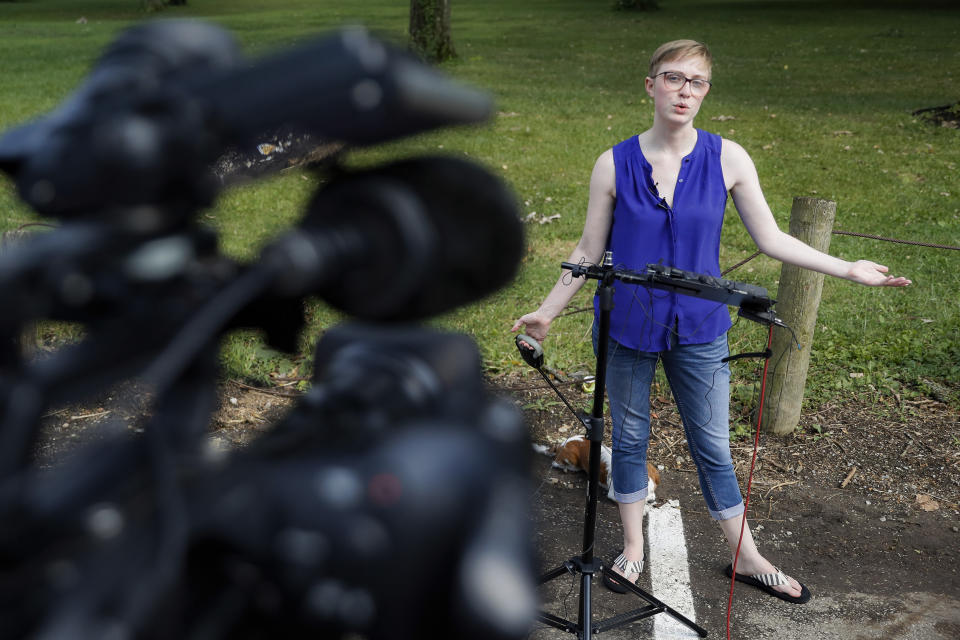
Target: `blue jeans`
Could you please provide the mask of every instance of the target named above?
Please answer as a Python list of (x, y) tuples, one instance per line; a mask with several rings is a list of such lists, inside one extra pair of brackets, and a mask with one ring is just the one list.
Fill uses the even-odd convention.
[[(691, 455), (697, 470), (700, 486), (710, 514), (717, 521), (739, 516), (745, 509), (733, 466), (729, 443), (729, 366), (720, 360), (729, 354), (725, 333), (709, 344), (680, 345), (673, 339), (669, 350), (657, 353), (636, 351), (609, 340), (606, 390), (613, 424), (612, 439), (612, 475), (615, 501), (629, 504), (646, 498), (648, 490), (646, 459), (650, 433), (650, 389), (658, 359), (662, 363), (682, 421)], [(598, 328), (595, 323), (593, 331), (594, 352), (597, 351)]]

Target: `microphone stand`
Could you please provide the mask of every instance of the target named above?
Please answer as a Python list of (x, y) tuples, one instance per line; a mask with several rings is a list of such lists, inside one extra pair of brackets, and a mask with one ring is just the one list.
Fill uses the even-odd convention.
[[(584, 520), (582, 552), (541, 576), (537, 584), (541, 585), (569, 573), (580, 574), (579, 613), (576, 622), (542, 611), (538, 615), (538, 620), (553, 627), (575, 634), (582, 640), (589, 640), (596, 634), (658, 614), (665, 613), (694, 631), (701, 637), (707, 637), (706, 630), (611, 569), (594, 556), (602, 440), (604, 432), (603, 405), (609, 341), (610, 313), (613, 308), (613, 284), (620, 276), (613, 268), (611, 252), (607, 252), (600, 268), (564, 263), (564, 268), (569, 268), (575, 277), (598, 279), (599, 317), (599, 335), (593, 407), (591, 415), (584, 420), (590, 445), (589, 456), (588, 491)], [(592, 617), (592, 580), (595, 574), (606, 576), (645, 602), (645, 606), (594, 623)], [(545, 376), (539, 366), (534, 366)]]

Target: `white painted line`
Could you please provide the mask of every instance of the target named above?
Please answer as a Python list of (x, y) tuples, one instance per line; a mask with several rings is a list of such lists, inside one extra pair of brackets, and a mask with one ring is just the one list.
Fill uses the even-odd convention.
[[(646, 537), (649, 548), (648, 555), (651, 574), (651, 591), (658, 600), (695, 622), (696, 620), (689, 575), (688, 560), (681, 515), (678, 501), (672, 500), (659, 507), (649, 507), (647, 513), (647, 530)], [(654, 639), (659, 640), (698, 638), (696, 633), (667, 614), (663, 613), (654, 616)]]

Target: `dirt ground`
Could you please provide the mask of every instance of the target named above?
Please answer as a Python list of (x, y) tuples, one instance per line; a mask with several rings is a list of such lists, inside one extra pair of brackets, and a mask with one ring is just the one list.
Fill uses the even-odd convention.
[(913, 113), (932, 125), (955, 129), (960, 128), (960, 102), (936, 107), (925, 108), (914, 111)]
[[(888, 506), (893, 518), (907, 519), (920, 513), (936, 513), (945, 519), (960, 522), (960, 413), (933, 399), (868, 398), (853, 396), (802, 415), (798, 431), (784, 438), (761, 433), (752, 486), (752, 495), (769, 510), (792, 494), (815, 488)], [(527, 375), (516, 375), (498, 386), (513, 396), (524, 410), (534, 443), (553, 444), (584, 430), (535, 371)], [(648, 459), (663, 470), (665, 484), (673, 474), (695, 474), (677, 412), (668, 391), (655, 386), (650, 400), (654, 417)], [(737, 474), (745, 483), (753, 452), (753, 433), (732, 443)], [(591, 397), (577, 380), (557, 385), (574, 406), (588, 406)], [(754, 503), (754, 513), (762, 517), (761, 505)], [(604, 440), (610, 445), (609, 418)]]
[[(791, 497), (814, 490), (830, 492), (833, 500), (882, 506), (890, 512), (884, 522), (920, 525), (919, 518), (932, 517), (950, 523), (955, 534), (960, 524), (960, 414), (943, 403), (927, 398), (907, 399), (850, 397), (802, 416), (799, 430), (786, 438), (762, 434), (752, 482), (752, 512), (760, 521), (784, 510)], [(126, 386), (108, 392), (95, 402), (59, 409), (46, 414), (36, 456), (42, 461), (52, 459), (75, 444), (96, 436), (98, 426), (110, 421), (125, 425), (132, 433), (141, 430), (147, 399), (136, 387)], [(232, 380), (220, 385), (218, 403), (211, 425), (211, 440), (225, 447), (243, 446), (257, 437), (290, 407), (298, 395), (287, 387), (258, 388)], [(513, 399), (522, 410), (533, 442), (550, 446), (584, 430), (535, 371), (507, 375), (490, 382), (491, 392)], [(651, 397), (654, 418), (648, 459), (661, 468), (665, 489), (678, 474), (695, 475), (676, 410), (667, 390), (655, 387)], [(745, 483), (753, 452), (753, 435), (734, 441), (732, 447), (739, 478)], [(589, 406), (590, 396), (579, 381), (564, 381), (557, 385), (574, 406)], [(573, 478), (559, 475), (553, 480), (572, 485)], [(604, 435), (609, 445), (609, 423)]]
[[(126, 382), (105, 392), (93, 400), (52, 410), (44, 415), (34, 454), (39, 465), (48, 465), (71, 453), (81, 445), (107, 436), (121, 429), (134, 434), (142, 433), (151, 402), (148, 392), (134, 383)], [(285, 414), (298, 396), (282, 386), (262, 389), (236, 381), (226, 381), (218, 387), (217, 409), (211, 419), (210, 440), (213, 446), (228, 449), (248, 444)]]

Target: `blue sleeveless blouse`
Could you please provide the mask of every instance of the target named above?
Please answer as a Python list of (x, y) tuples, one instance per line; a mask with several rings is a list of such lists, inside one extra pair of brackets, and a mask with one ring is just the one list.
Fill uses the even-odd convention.
[[(614, 146), (616, 201), (607, 249), (612, 251), (615, 268), (639, 270), (649, 263), (658, 263), (685, 270), (719, 276), (719, 245), (727, 196), (720, 160), (721, 136), (697, 129), (698, 137), (693, 151), (682, 160), (672, 206), (668, 206), (658, 193), (652, 178), (652, 167), (643, 155), (636, 135)], [(730, 315), (725, 304), (619, 282), (614, 283), (614, 308), (611, 314), (611, 338), (622, 345), (638, 350), (654, 352), (668, 350), (675, 330), (678, 344), (698, 344), (711, 342), (731, 327)], [(595, 317), (599, 318), (598, 300), (594, 299)]]

